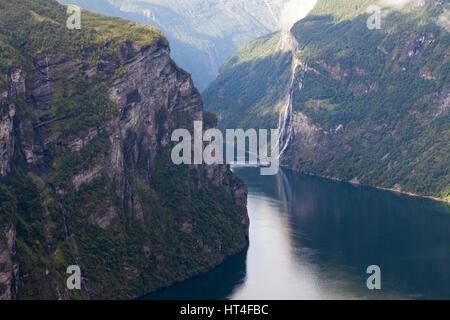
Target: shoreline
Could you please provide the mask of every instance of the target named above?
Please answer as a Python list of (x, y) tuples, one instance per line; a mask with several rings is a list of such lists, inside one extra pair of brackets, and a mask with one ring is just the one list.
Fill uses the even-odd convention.
[(410, 192), (398, 190), (397, 189), (389, 188), (378, 186), (365, 185), (358, 183), (341, 179), (335, 177), (323, 176), (315, 174), (303, 172), (293, 169), (287, 166), (280, 166), (282, 167), (298, 173), (310, 176), (317, 177), (329, 180), (334, 181), (345, 183), (360, 187), (365, 187), (384, 191), (388, 191), (394, 193), (410, 196), (410, 197), (426, 199), (448, 204), (450, 206), (450, 199), (448, 200), (441, 198), (430, 196), (421, 195)]
[(427, 199), (439, 202), (446, 203), (450, 205), (450, 200), (446, 200), (442, 198), (439, 198), (431, 196), (427, 196), (411, 193), (413, 192), (408, 192), (394, 189), (382, 187), (378, 187), (377, 185), (376, 189), (380, 190), (387, 191), (404, 195), (409, 195), (407, 196), (418, 198)]

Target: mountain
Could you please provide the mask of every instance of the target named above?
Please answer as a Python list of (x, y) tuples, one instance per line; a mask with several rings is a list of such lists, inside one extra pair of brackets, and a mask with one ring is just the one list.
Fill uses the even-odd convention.
[[(303, 9), (288, 4), (298, 2), (299, 0), (156, 0), (61, 0), (60, 3), (71, 3), (89, 10), (112, 16), (116, 16), (156, 26), (162, 30), (168, 38), (171, 45), (173, 58), (180, 66), (191, 73), (197, 87), (203, 91), (209, 83), (215, 79), (218, 74), (219, 67), (240, 47), (251, 40), (279, 29), (281, 24), (286, 20), (292, 19), (292, 16), (302, 15)], [(310, 6), (311, 0), (300, 0)]]
[[(308, 16), (295, 24), (291, 29), (260, 38), (243, 47), (225, 63), (218, 78), (203, 93), (206, 109), (219, 114), (219, 127), (279, 128), (281, 132), (280, 142), (281, 160), (283, 165), (301, 172), (371, 186), (436, 198), (450, 200), (450, 115), (450, 81), (449, 77), (450, 59), (450, 10), (448, 2), (437, 0), (391, 1), (319, 0)], [(366, 12), (370, 5), (379, 5), (381, 10), (381, 28), (369, 30), (367, 23), (374, 16)]]
[[(202, 100), (189, 75), (170, 59), (168, 42), (164, 35), (154, 27), (82, 11), (82, 30), (69, 30), (66, 26), (67, 8), (52, 0), (0, 0), (0, 299), (103, 299), (134, 298), (208, 271), (226, 258), (239, 252), (248, 245), (248, 218), (246, 208), (246, 186), (225, 166), (174, 166), (170, 159), (172, 131), (176, 128), (193, 129), (192, 121), (203, 119)], [(67, 268), (72, 265), (80, 265), (82, 273), (82, 289), (70, 291), (66, 288)], [(206, 128), (214, 125), (214, 118), (210, 115), (203, 121)]]

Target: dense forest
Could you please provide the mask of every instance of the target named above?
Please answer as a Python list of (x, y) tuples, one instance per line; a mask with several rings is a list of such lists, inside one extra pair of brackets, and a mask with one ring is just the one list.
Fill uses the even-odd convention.
[[(371, 14), (365, 13), (368, 6), (379, 3), (374, 1), (331, 1), (321, 0), (306, 18), (294, 25), (290, 32), (296, 43), (294, 50), (297, 64), (291, 88), (289, 79), (293, 63), (292, 56), (279, 46), (280, 33), (256, 40), (239, 51), (225, 64), (218, 79), (205, 91), (204, 98), (207, 109), (218, 113), (220, 119), (219, 126), (234, 127), (278, 127), (279, 116), (286, 110), (288, 93), (292, 99), (293, 118), (300, 119), (293, 126), (294, 136), (283, 157), (284, 164), (301, 172), (427, 196), (449, 200), (450, 185), (449, 166), (450, 149), (449, 104), (450, 83), (449, 74), (450, 58), (449, 53), (450, 37), (448, 23), (448, 5), (439, 1), (413, 1), (402, 7), (381, 7), (381, 28), (371, 30), (366, 26)], [(309, 135), (298, 133), (303, 127), (310, 128)]]

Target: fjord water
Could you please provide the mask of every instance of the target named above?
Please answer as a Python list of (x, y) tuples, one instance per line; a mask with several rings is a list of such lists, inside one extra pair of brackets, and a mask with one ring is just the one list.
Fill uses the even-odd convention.
[[(247, 183), (249, 190), (248, 208), (251, 221), (250, 234), (250, 245), (247, 251), (230, 259), (208, 274), (150, 295), (144, 299), (389, 299), (450, 299), (450, 206), (446, 204), (348, 184), (298, 174), (282, 169), (277, 176), (260, 176), (259, 168), (239, 167), (232, 170)], [(367, 289), (367, 268), (371, 265), (378, 265), (381, 269), (382, 290), (372, 291)]]

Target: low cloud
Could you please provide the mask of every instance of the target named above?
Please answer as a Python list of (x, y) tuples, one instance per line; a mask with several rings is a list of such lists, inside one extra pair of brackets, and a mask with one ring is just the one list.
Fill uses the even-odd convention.
[[(410, 0), (379, 0), (379, 4), (384, 6), (397, 8), (401, 8), (410, 3), (411, 3), (415, 2), (424, 4), (424, 1)], [(443, 13), (435, 20), (437, 25), (441, 27), (447, 31), (450, 32), (450, 10), (446, 9), (445, 9)]]
[(384, 6), (397, 8), (401, 8), (410, 3), (414, 2), (416, 0), (380, 0), (380, 4)]
[(443, 28), (447, 31), (450, 32), (450, 10), (448, 10), (446, 9), (443, 14), (438, 17), (437, 22), (438, 25)]
[(290, 0), (286, 2), (281, 12), (280, 19), (280, 27), (283, 29), (288, 29), (292, 27), (296, 22), (304, 18), (314, 7), (318, 0)]

